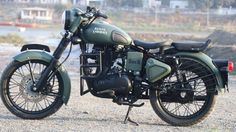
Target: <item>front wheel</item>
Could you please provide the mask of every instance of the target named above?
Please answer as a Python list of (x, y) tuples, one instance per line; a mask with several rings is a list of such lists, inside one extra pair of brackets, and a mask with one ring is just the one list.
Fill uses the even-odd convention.
[(182, 57), (179, 61), (178, 71), (174, 71), (170, 76), (164, 79), (163, 83), (158, 86), (163, 90), (160, 91), (156, 90), (150, 91), (150, 102), (155, 112), (161, 119), (170, 124), (176, 126), (188, 126), (193, 125), (200, 122), (208, 116), (213, 109), (215, 103), (216, 97), (215, 95), (216, 81), (214, 76), (210, 70), (200, 63), (190, 58), (186, 58)]
[(49, 64), (48, 62), (40, 60), (28, 60), (23, 62), (13, 61), (4, 71), (2, 75), (1, 82), (1, 97), (4, 104), (10, 112), (17, 116), (21, 118), (28, 119), (40, 119), (48, 116), (56, 112), (63, 104), (62, 98), (63, 90), (63, 83), (61, 75), (57, 72), (47, 84), (43, 91), (37, 92), (32, 91), (32, 87), (39, 79), (42, 72)]

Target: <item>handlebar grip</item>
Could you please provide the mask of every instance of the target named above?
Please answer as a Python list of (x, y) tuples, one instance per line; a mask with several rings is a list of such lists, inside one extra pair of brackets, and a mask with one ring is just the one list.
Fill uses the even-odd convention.
[(101, 18), (107, 19), (109, 17), (107, 15), (102, 13), (99, 11), (98, 10), (97, 16), (99, 17), (103, 17)]

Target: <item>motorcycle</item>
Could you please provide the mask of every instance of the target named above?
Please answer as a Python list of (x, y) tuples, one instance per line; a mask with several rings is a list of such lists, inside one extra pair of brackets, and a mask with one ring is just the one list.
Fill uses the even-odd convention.
[[(98, 18), (102, 18), (107, 19), (108, 17), (97, 9), (93, 7), (88, 7), (85, 12), (77, 8), (64, 11), (63, 15), (64, 29), (63, 37), (52, 55), (48, 46), (40, 44), (27, 44), (22, 47), (21, 53), (13, 57), (13, 61), (7, 66), (2, 75), (0, 84), (1, 90), (1, 97), (4, 104), (10, 112), (19, 117), (25, 119), (41, 119), (49, 116), (56, 112), (63, 104), (67, 104), (70, 96), (71, 86), (71, 82), (68, 74), (63, 65), (69, 56), (73, 45), (79, 45), (81, 50), (80, 59), (80, 92), (81, 96), (90, 93), (98, 98), (110, 99), (119, 105), (125, 105), (129, 106), (128, 111), (125, 117), (124, 123), (131, 122), (138, 124), (129, 118), (129, 113), (133, 107), (141, 107), (145, 103), (137, 103), (138, 100), (149, 99), (152, 107), (155, 112), (161, 119), (170, 124), (176, 126), (189, 126), (198, 123), (207, 117), (213, 109), (216, 99), (216, 95), (224, 89), (227, 89), (228, 79), (228, 73), (234, 69), (233, 63), (227, 60), (213, 60), (202, 52), (208, 47), (210, 40), (203, 42), (174, 42), (170, 43), (160, 42), (145, 42), (138, 40), (133, 40), (126, 32), (115, 26), (103, 21), (94, 21)], [(69, 45), (69, 52), (66, 58), (61, 62), (59, 60), (65, 50)], [(156, 52), (151, 52), (154, 48)]]

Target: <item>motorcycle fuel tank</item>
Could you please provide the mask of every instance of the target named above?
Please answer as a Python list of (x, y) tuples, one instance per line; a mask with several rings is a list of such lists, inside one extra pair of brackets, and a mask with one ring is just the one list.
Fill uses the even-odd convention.
[(85, 30), (84, 28), (83, 34), (82, 34), (85, 40), (89, 43), (98, 44), (100, 44), (105, 45), (103, 44), (112, 45), (130, 45), (132, 41), (131, 37), (129, 35), (119, 28), (115, 26), (109, 24), (105, 22), (96, 22), (98, 23), (93, 23), (89, 25)]

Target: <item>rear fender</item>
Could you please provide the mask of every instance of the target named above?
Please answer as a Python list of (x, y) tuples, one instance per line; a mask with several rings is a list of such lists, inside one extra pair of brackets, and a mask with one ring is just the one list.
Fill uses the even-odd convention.
[(219, 69), (223, 82), (224, 86), (228, 86), (228, 60), (224, 59), (214, 59), (213, 62), (215, 66)]
[(221, 74), (217, 67), (213, 64), (213, 62), (211, 58), (205, 54), (201, 52), (194, 53), (192, 52), (180, 52), (175, 55), (177, 56), (184, 56), (189, 57), (194, 59), (205, 66), (209, 68), (212, 72), (213, 73), (214, 73), (217, 83), (217, 89), (215, 90), (222, 92), (223, 92), (223, 90), (225, 87), (224, 82), (222, 78)]
[[(49, 63), (53, 57), (54, 56), (52, 56), (48, 53), (44, 51), (28, 50), (29, 51), (25, 51), (18, 55), (12, 58), (15, 60), (21, 62), (28, 60), (37, 59), (37, 60), (41, 60), (45, 61)], [(71, 82), (68, 74), (66, 70), (63, 66), (60, 66), (58, 70), (62, 77), (63, 81), (64, 90), (63, 93), (63, 101), (66, 105), (67, 104), (70, 96), (71, 86)]]

